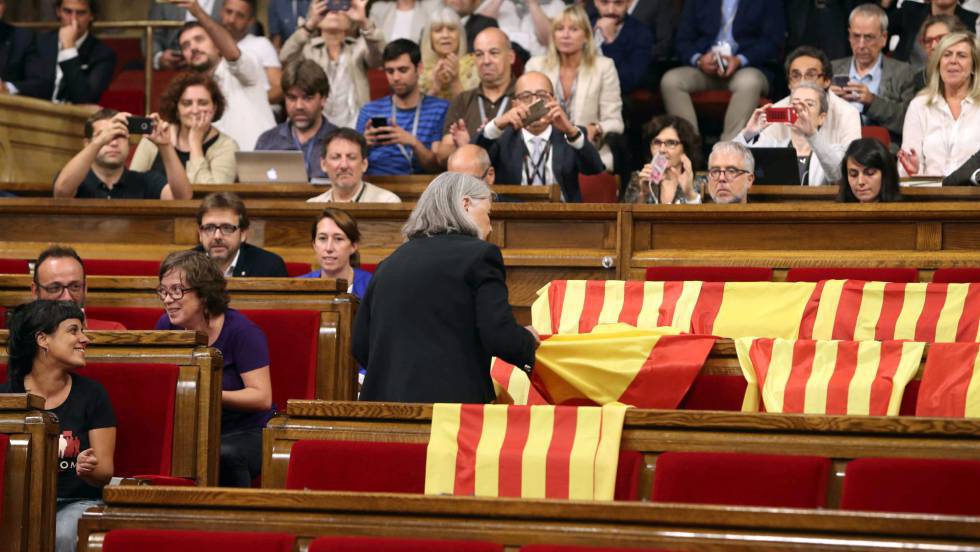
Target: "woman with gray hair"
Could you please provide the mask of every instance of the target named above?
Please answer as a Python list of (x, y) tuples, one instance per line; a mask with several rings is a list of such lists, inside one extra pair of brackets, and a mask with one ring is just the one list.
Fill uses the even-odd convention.
[(464, 91), (474, 88), (480, 84), (479, 76), (477, 72), (474, 54), (467, 54), (467, 37), (460, 18), (452, 8), (442, 7), (431, 13), (429, 23), (424, 29), (420, 45), (423, 69), (419, 81), (420, 88), (426, 94), (450, 100)]
[(402, 232), (408, 240), (379, 265), (364, 296), (355, 321), (352, 347), (354, 356), (367, 371), (359, 399), (369, 401), (487, 403), (496, 399), (490, 373), (491, 356), (497, 356), (512, 364), (531, 369), (538, 340), (535, 332), (516, 323), (510, 308), (502, 256), (498, 247), (485, 241), (490, 232), (491, 191), (484, 182), (474, 177), (455, 173), (445, 173), (434, 179), (419, 199)]
[(766, 111), (773, 107), (771, 103), (755, 110), (745, 128), (735, 137), (734, 141), (750, 147), (793, 147), (797, 154), (800, 184), (814, 186), (835, 184), (840, 178), (840, 165), (848, 144), (832, 143), (826, 132), (821, 132), (828, 113), (828, 93), (818, 85), (808, 82), (802, 82), (791, 92), (789, 108), (778, 108), (791, 110), (796, 116), (795, 122), (777, 122), (767, 120)]

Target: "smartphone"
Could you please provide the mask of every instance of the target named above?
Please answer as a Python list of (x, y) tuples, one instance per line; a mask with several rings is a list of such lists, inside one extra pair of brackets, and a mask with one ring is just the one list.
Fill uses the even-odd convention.
[(152, 133), (155, 125), (152, 119), (148, 117), (129, 116), (127, 120), (127, 127), (130, 134), (142, 134), (147, 135)]
[(798, 119), (798, 115), (795, 109), (791, 107), (770, 107), (765, 110), (765, 114), (767, 122), (771, 123), (794, 124)]
[(531, 105), (528, 115), (524, 118), (522, 122), (525, 127), (532, 124), (546, 115), (548, 111), (544, 100), (539, 99), (538, 101)]
[(370, 120), (372, 127), (375, 128), (385, 127), (389, 126), (388, 117), (371, 117)]
[(722, 72), (727, 72), (728, 67), (728, 63), (725, 57), (722, 56), (720, 52), (716, 50), (714, 54), (716, 58), (716, 61)]
[(351, 0), (327, 0), (327, 11), (338, 12), (346, 11), (350, 9), (351, 5)]
[(650, 182), (659, 184), (662, 180), (669, 163), (667, 156), (658, 153), (653, 159), (651, 163)]
[(843, 88), (843, 87), (847, 86), (850, 81), (849, 75), (834, 75), (832, 78), (832, 84), (839, 87)]

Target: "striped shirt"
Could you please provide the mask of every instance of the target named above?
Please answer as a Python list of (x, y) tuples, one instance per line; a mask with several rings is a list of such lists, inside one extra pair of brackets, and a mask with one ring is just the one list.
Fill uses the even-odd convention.
[[(369, 166), (366, 175), (403, 175), (423, 172), (410, 146), (402, 146), (412, 159), (411, 164), (397, 145), (371, 147), (368, 158)], [(449, 106), (449, 102), (439, 98), (423, 95), (416, 136), (426, 147), (431, 149), (432, 143), (441, 140), (445, 115)], [(366, 104), (362, 107), (358, 116), (356, 130), (363, 134), (368, 120), (372, 117), (391, 117), (393, 96), (387, 96)], [(410, 132), (413, 125), (416, 109), (396, 109), (396, 124)]]

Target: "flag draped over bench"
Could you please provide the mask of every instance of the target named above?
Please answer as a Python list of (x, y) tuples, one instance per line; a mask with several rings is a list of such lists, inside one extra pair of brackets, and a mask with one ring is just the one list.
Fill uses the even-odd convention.
[(980, 417), (980, 354), (980, 343), (943, 343), (930, 346), (919, 390), (916, 412), (916, 416), (959, 417)]
[(434, 404), (432, 414), (432, 428), (427, 452), (425, 494), (597, 500), (613, 500), (620, 441), (626, 406), (617, 404), (599, 407), (529, 406)]
[(766, 411), (839, 415), (898, 415), (906, 385), (919, 369), (925, 343), (890, 341), (828, 341), (742, 338), (734, 340), (743, 374), (748, 382), (742, 411), (758, 411), (760, 395)]

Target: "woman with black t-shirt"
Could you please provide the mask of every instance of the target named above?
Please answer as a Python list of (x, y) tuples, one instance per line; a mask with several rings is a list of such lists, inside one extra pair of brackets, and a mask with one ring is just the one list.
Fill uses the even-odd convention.
[(14, 310), (9, 320), (8, 364), (9, 378), (7, 383), (0, 385), (0, 393), (29, 393), (43, 397), (46, 409), (57, 416), (60, 426), (57, 491), (56, 551), (61, 552), (75, 551), (78, 520), (86, 509), (101, 503), (102, 489), (113, 477), (113, 458), (116, 434), (116, 419), (106, 391), (100, 383), (71, 372), (86, 365), (85, 350), (89, 340), (84, 333), (84, 314), (74, 302), (40, 300), (20, 306)]

